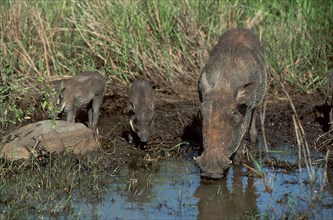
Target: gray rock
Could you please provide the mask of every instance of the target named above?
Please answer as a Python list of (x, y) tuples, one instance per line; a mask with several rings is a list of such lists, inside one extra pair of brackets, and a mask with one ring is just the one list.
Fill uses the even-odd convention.
[(41, 152), (54, 153), (58, 153), (64, 150), (77, 154), (84, 154), (90, 151), (97, 149), (97, 143), (94, 137), (93, 131), (80, 123), (73, 123), (65, 121), (60, 121), (44, 120), (24, 126), (13, 132), (7, 136), (7, 142), (0, 151), (0, 156), (9, 160), (29, 159), (31, 153), (32, 154), (37, 157)]

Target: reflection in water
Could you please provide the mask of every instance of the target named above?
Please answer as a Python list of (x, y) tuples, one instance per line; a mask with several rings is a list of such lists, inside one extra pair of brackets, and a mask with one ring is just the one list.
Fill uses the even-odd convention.
[[(200, 180), (200, 171), (193, 160), (177, 159), (162, 162), (159, 171), (153, 175), (144, 170), (130, 171), (132, 170), (124, 170), (119, 177), (115, 177), (114, 183), (110, 187), (108, 195), (100, 202), (90, 203), (79, 201), (76, 204), (76, 209), (80, 208), (80, 218), (88, 218), (93, 217), (99, 219), (107, 218), (118, 219), (157, 219), (199, 219), (231, 219), (248, 210), (256, 210), (256, 199), (257, 197), (253, 177), (242, 176), (241, 167), (234, 167), (229, 170), (227, 178), (216, 181), (208, 181)], [(136, 190), (128, 191), (129, 178), (134, 179), (138, 179)], [(151, 180), (152, 184), (147, 184)]]
[[(311, 186), (305, 168), (302, 172), (302, 189), (299, 183), (299, 171), (286, 173), (282, 170), (263, 170), (268, 174), (267, 182), (272, 189), (271, 193), (265, 192), (265, 185), (263, 179), (244, 175), (247, 170), (238, 166), (234, 166), (230, 168), (226, 177), (220, 180), (200, 180), (200, 170), (192, 159), (177, 158), (161, 162), (159, 170), (154, 173), (144, 170), (125, 169), (117, 176), (107, 177), (113, 178), (106, 194), (102, 199), (95, 201), (82, 200), (78, 193), (73, 202), (73, 209), (75, 213), (71, 213), (70, 217), (76, 217), (80, 219), (204, 219), (226, 219), (245, 218), (245, 214), (259, 215), (263, 219), (297, 218), (309, 209), (309, 198), (311, 194)], [(331, 185), (327, 185), (320, 201), (313, 203), (311, 219), (329, 219), (333, 214), (332, 208), (333, 200)], [(316, 172), (318, 180), (314, 187), (315, 193), (319, 193), (323, 170), (318, 168)], [(329, 170), (329, 176), (333, 171)], [(132, 188), (129, 190), (130, 183)]]
[[(192, 160), (178, 159), (172, 159), (172, 160), (161, 162), (161, 166), (157, 173), (152, 173), (146, 170), (128, 170), (124, 169), (119, 176), (115, 177), (112, 185), (110, 186), (108, 194), (102, 201), (92, 204), (82, 201), (78, 201), (74, 205), (75, 210), (81, 209), (79, 216), (80, 218), (111, 219), (197, 219), (198, 213), (197, 206), (198, 200), (192, 196), (200, 183), (200, 171), (196, 166)], [(137, 185), (135, 190), (128, 190), (129, 183), (129, 179), (137, 179)], [(90, 213), (95, 213), (94, 217)]]
[[(264, 169), (265, 173), (269, 172), (270, 174), (268, 177), (270, 184), (273, 190), (272, 193), (264, 193), (263, 190), (258, 191), (259, 195), (257, 202), (259, 213), (265, 213), (266, 217), (277, 219), (277, 218), (284, 219), (303, 219), (305, 215), (310, 216), (310, 219), (332, 219), (333, 213), (332, 205), (333, 203), (333, 197), (332, 192), (325, 187), (323, 192), (321, 193), (320, 189), (323, 183), (323, 168), (314, 168), (316, 174), (315, 181), (312, 185), (307, 171), (304, 167), (301, 173), (298, 170), (293, 172), (286, 173), (282, 170), (272, 172), (271, 170)], [(256, 180), (257, 189), (263, 189), (265, 186), (262, 180)], [(300, 180), (302, 184), (300, 188)], [(300, 175), (302, 179), (299, 178)]]
[(199, 198), (198, 208), (199, 210), (199, 219), (232, 219), (240, 214), (245, 212), (249, 210), (256, 211), (256, 198), (257, 196), (255, 192), (254, 177), (247, 177), (242, 174), (240, 167), (231, 167), (228, 172), (227, 178), (224, 178), (218, 181), (203, 181), (196, 191), (195, 197)]

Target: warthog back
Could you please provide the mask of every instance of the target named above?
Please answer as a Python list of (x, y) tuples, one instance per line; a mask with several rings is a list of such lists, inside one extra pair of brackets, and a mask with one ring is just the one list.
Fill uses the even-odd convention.
[[(152, 125), (155, 108), (155, 93), (151, 83), (147, 81), (143, 80), (136, 80), (131, 84), (128, 94), (128, 103), (127, 107), (130, 123), (131, 128), (133, 132), (137, 135), (141, 142), (146, 143), (150, 136), (150, 132)], [(129, 136), (130, 142), (132, 142), (133, 138), (131, 134)]]
[(73, 77), (68, 79), (55, 81), (50, 83), (50, 87), (55, 88), (55, 93), (49, 100), (49, 102), (53, 102), (52, 108), (48, 111), (56, 111), (55, 108), (57, 108), (61, 111), (64, 111), (67, 115), (67, 121), (75, 123), (74, 122), (77, 110), (82, 107), (87, 106), (88, 108), (88, 126), (91, 128), (96, 128), (99, 118), (100, 112), (100, 108), (101, 104), (102, 104), (105, 86), (105, 81), (104, 77), (100, 74), (95, 72), (84, 72), (80, 73)]
[(249, 137), (251, 142), (255, 142), (256, 138), (255, 117), (255, 109), (260, 103), (263, 100), (266, 88), (266, 80), (265, 63), (263, 55), (263, 50), (259, 38), (252, 31), (245, 29), (233, 29), (223, 34), (215, 48), (211, 51), (209, 60), (203, 69), (200, 77), (198, 86), (201, 105), (201, 112), (203, 120), (202, 129), (204, 150), (201, 156), (195, 159), (202, 171), (202, 176), (213, 178), (221, 178), (236, 154), (240, 146), (245, 133), (249, 128)]

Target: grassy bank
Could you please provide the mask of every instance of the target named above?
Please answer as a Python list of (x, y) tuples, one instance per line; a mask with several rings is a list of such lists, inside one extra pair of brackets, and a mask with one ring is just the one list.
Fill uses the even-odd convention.
[(38, 91), (38, 79), (66, 75), (75, 75), (78, 71), (97, 70), (105, 74), (109, 82), (109, 90), (114, 85), (127, 85), (133, 78), (140, 77), (146, 78), (156, 83), (161, 90), (179, 94), (189, 89), (195, 92), (198, 75), (206, 60), (208, 52), (214, 45), (225, 30), (235, 27), (251, 27), (261, 38), (265, 46), (268, 72), (274, 86), (280, 79), (297, 86), (303, 91), (310, 91), (316, 88), (322, 88), (326, 83), (326, 75), (332, 67), (332, 33), (333, 3), (325, 0), (317, 1), (304, 0), (296, 1), (227, 1), (173, 1), (161, 0), (141, 1), (137, 0), (129, 1), (116, 0), (110, 1), (99, 0), (93, 1), (10, 1), (6, 0), (1, 3), (2, 18), (0, 25), (0, 66), (1, 70), (0, 111), (5, 113), (0, 118), (0, 123), (4, 128), (10, 121), (16, 122), (33, 113), (34, 108), (21, 99), (24, 95), (30, 101), (32, 92)]
[[(45, 1), (3, 0), (0, 5), (0, 135), (12, 125), (17, 125), (25, 118), (34, 116), (39, 105), (38, 95), (44, 79), (73, 75), (81, 71), (97, 71), (105, 74), (107, 81), (107, 91), (119, 89), (118, 93), (124, 95), (129, 82), (138, 77), (147, 79), (155, 83), (159, 92), (186, 96), (187, 92), (196, 92), (198, 76), (208, 58), (208, 52), (215, 44), (223, 32), (234, 27), (245, 27), (253, 29), (260, 37), (265, 47), (265, 54), (269, 79), (269, 92), (280, 92), (280, 81), (284, 82), (294, 89), (291, 93), (300, 92), (326, 91), (326, 76), (333, 68), (333, 2), (324, 0), (272, 1), (191, 0), (183, 1), (159, 0), (141, 1), (137, 0), (53, 1)], [(76, 214), (71, 201), (75, 195), (89, 188), (90, 192), (83, 195), (84, 199), (100, 199), (107, 189), (107, 184), (102, 177), (115, 173), (110, 171), (110, 162), (112, 158), (111, 152), (108, 159), (103, 155), (104, 160), (81, 158), (71, 155), (50, 156), (46, 162), (32, 160), (19, 165), (0, 161), (0, 206), (5, 207), (5, 214), (0, 214), (0, 219), (29, 217), (28, 212), (43, 216), (56, 217), (68, 213), (74, 218)], [(130, 191), (134, 187), (136, 178), (132, 178), (123, 186)], [(121, 163), (112, 170), (118, 170)]]

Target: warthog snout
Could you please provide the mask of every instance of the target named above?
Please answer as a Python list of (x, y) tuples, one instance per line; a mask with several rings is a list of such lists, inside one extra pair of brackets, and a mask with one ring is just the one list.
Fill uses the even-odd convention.
[(199, 157), (194, 158), (198, 166), (200, 167), (201, 171), (201, 176), (204, 177), (216, 179), (222, 178), (228, 169), (231, 162), (231, 160), (225, 156), (220, 156), (217, 154), (208, 153), (204, 153)]
[(150, 135), (150, 131), (146, 128), (150, 128), (151, 125), (143, 125), (145, 126), (141, 125), (135, 124), (134, 123), (131, 119), (130, 122), (130, 123), (132, 131), (134, 131), (137, 135), (142, 143), (144, 143), (148, 142)]

